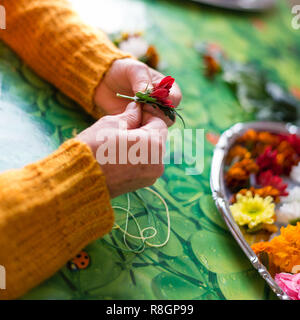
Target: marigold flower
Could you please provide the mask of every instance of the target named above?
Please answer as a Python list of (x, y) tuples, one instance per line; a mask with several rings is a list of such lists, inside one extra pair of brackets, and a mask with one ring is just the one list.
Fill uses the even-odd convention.
[(276, 135), (269, 132), (263, 131), (262, 132), (258, 132), (258, 136), (257, 138), (258, 142), (262, 143), (263, 144), (275, 147), (278, 145), (279, 141), (279, 137)]
[(282, 168), (282, 170), (285, 175), (289, 175), (291, 170), (293, 166), (298, 164), (300, 158), (295, 150), (288, 141), (281, 141), (277, 148), (278, 153), (277, 158), (277, 162)]
[(233, 159), (239, 159), (237, 160), (246, 159), (250, 159), (251, 157), (251, 153), (244, 147), (240, 145), (235, 145), (229, 150), (227, 158), (227, 163), (231, 163)]
[(242, 189), (235, 195), (234, 196), (232, 201), (233, 203), (236, 202), (236, 198), (237, 194), (240, 194), (245, 196), (248, 193), (246, 192), (251, 192), (252, 196), (258, 195), (259, 196), (263, 198), (265, 198), (269, 196), (273, 198), (273, 201), (277, 203), (280, 202), (280, 191), (277, 189), (271, 186), (264, 186), (266, 187), (255, 189), (257, 188), (251, 187), (248, 189)]
[(264, 252), (268, 253), (270, 263), (271, 263), (282, 272), (291, 272), (295, 265), (300, 265), (300, 223), (297, 223), (297, 226), (289, 225), (280, 229), (281, 233), (279, 236), (274, 237), (271, 241), (267, 242), (262, 242), (256, 243), (252, 246), (252, 250), (257, 254)]
[(281, 140), (282, 141), (287, 141), (294, 149), (299, 156), (300, 156), (300, 137), (295, 134), (289, 134), (287, 135), (279, 135), (279, 137)]
[(242, 144), (250, 151), (251, 151), (252, 157), (255, 157), (259, 155), (264, 152), (264, 151), (267, 146), (276, 147), (279, 143), (280, 141), (277, 135), (273, 134), (269, 132), (261, 131), (263, 132), (258, 132), (252, 129), (248, 129), (238, 140), (237, 138), (237, 143), (241, 143)]
[(215, 43), (202, 43), (196, 45), (196, 49), (198, 50), (202, 57), (205, 68), (205, 75), (210, 78), (214, 77), (214, 76), (222, 70), (222, 62), (225, 56), (225, 55), (219, 44)]
[(258, 133), (254, 130), (252, 129), (250, 129), (246, 131), (241, 137), (237, 139), (237, 142), (242, 144), (251, 143), (256, 143), (258, 139)]
[(271, 170), (270, 170), (260, 173), (257, 177), (257, 183), (262, 186), (271, 186), (275, 188), (280, 191), (280, 196), (287, 196), (288, 194), (287, 190), (286, 192), (287, 184), (284, 183), (281, 177), (274, 175), (273, 174)]
[(233, 189), (238, 186), (243, 186), (247, 181), (248, 180), (251, 173), (257, 173), (259, 169), (256, 163), (251, 159), (244, 159), (240, 161), (235, 163), (227, 172), (225, 176), (225, 180), (226, 180), (228, 186)]
[(237, 202), (230, 206), (231, 212), (235, 221), (241, 226), (247, 226), (250, 230), (262, 224), (274, 224), (275, 206), (272, 197), (263, 198), (257, 195), (253, 197), (252, 192), (248, 191), (245, 196), (237, 193)]
[(145, 58), (145, 63), (151, 67), (152, 68), (157, 69), (160, 60), (159, 55), (155, 46), (151, 45), (150, 45), (147, 50)]

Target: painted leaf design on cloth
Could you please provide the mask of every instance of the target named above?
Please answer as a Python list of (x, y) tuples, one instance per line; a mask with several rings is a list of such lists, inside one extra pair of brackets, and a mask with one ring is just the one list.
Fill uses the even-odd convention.
[(225, 230), (228, 230), (226, 225), (224, 221), (216, 207), (211, 195), (203, 195), (199, 201), (199, 205), (205, 216), (211, 221), (217, 225)]
[(229, 236), (225, 236), (218, 234), (206, 231), (199, 231), (192, 236), (191, 241), (191, 245), (194, 253), (200, 262), (209, 270), (216, 273), (229, 273), (252, 269), (250, 262), (246, 258), (246, 256), (241, 255), (241, 250), (234, 240)]
[(265, 284), (263, 279), (257, 277), (257, 272), (253, 268), (253, 270), (241, 272), (234, 273), (218, 274), (217, 277), (219, 286), (226, 299), (233, 300), (250, 300), (265, 299)]
[(162, 273), (155, 277), (152, 282), (152, 288), (156, 298), (164, 300), (167, 299), (179, 299), (188, 300), (193, 299), (207, 292), (207, 289), (204, 287), (198, 286), (178, 276), (166, 273)]

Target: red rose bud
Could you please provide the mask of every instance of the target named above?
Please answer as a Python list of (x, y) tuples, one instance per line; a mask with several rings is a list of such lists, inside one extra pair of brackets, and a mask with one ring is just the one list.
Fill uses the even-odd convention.
[(159, 84), (155, 86), (155, 89), (165, 89), (170, 90), (172, 87), (175, 81), (175, 79), (170, 76), (166, 76), (168, 77), (163, 78)]
[(131, 97), (119, 94), (116, 95), (119, 97), (128, 99), (145, 104), (151, 105), (155, 108), (159, 108), (167, 116), (173, 121), (175, 121), (175, 117), (176, 115), (181, 119), (184, 125), (184, 119), (179, 115), (175, 109), (175, 107), (172, 103), (172, 101), (168, 98), (170, 94), (170, 91), (175, 81), (176, 80), (169, 75), (161, 80), (158, 84), (154, 85), (152, 90), (149, 89), (144, 92), (137, 92), (135, 96)]
[(150, 95), (151, 97), (159, 99), (164, 99), (168, 97), (169, 95), (169, 90), (165, 89), (154, 89)]
[(168, 77), (163, 78), (159, 84), (155, 85), (151, 92), (150, 92), (149, 96), (156, 99), (158, 103), (168, 107), (171, 108), (176, 108), (172, 105), (172, 101), (168, 99), (167, 99), (170, 93), (170, 91), (175, 81), (175, 79), (170, 76), (166, 76)]

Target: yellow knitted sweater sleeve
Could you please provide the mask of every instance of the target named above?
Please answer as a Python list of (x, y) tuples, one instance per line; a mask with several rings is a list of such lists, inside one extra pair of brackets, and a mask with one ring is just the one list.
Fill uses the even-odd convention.
[[(12, 299), (20, 296), (53, 274), (87, 244), (111, 230), (114, 218), (104, 176), (91, 151), (87, 145), (75, 140), (70, 140), (62, 145), (57, 151), (45, 159), (19, 170), (11, 170), (0, 175), (0, 265), (5, 266), (7, 277), (6, 290), (0, 290), (0, 299)], [(102, 32), (93, 29), (82, 23), (78, 17), (70, 8), (67, 0), (2, 0), (1, 3), (6, 9), (7, 30), (0, 30), (0, 38), (15, 50), (34, 70), (84, 107), (86, 111), (98, 118), (102, 113), (95, 110), (93, 99), (95, 88), (113, 61), (127, 56), (114, 47)]]
[(54, 153), (45, 159), (18, 170), (10, 170), (0, 175), (0, 263), (6, 270), (6, 290), (0, 290), (0, 299), (12, 299), (20, 296), (53, 274), (90, 242), (102, 236), (110, 231), (113, 225), (114, 217), (110, 202), (110, 197), (105, 182), (105, 178), (89, 147), (74, 139), (66, 142)]
[(117, 49), (108, 39), (104, 33), (83, 23), (71, 7), (67, 0), (2, 0), (1, 4), (6, 9), (6, 30), (0, 30), (0, 38), (19, 54), (28, 65), (32, 67), (40, 76), (46, 79), (67, 95), (76, 101), (89, 113), (98, 119), (102, 114), (100, 110), (96, 110), (93, 100), (95, 90), (101, 79), (114, 60), (131, 56)]

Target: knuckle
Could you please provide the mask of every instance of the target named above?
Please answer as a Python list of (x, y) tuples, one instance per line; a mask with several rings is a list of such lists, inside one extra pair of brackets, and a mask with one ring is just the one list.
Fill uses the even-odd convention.
[(157, 169), (157, 178), (161, 177), (163, 175), (164, 171), (164, 165), (162, 164), (160, 164)]
[(106, 115), (108, 116), (105, 116), (98, 121), (101, 121), (101, 124), (110, 125), (114, 123), (115, 123), (115, 116), (110, 115)]
[(163, 175), (164, 171), (164, 166), (163, 164), (160, 164), (152, 166), (152, 178), (158, 179), (159, 178)]
[(158, 179), (154, 178), (152, 179), (148, 179), (145, 183), (145, 187), (149, 187), (153, 185), (153, 183), (154, 185), (157, 180)]

